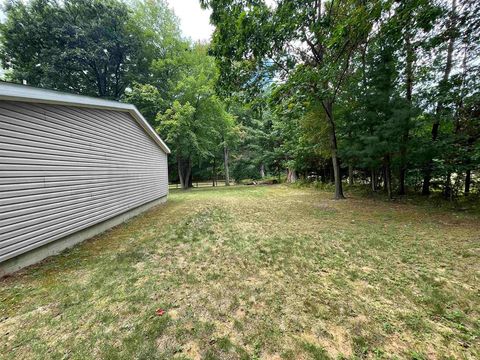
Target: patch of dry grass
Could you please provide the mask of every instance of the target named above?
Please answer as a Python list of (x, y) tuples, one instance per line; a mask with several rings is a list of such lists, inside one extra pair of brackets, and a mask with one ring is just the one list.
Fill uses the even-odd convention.
[[(477, 217), (404, 204), (392, 203), (352, 196), (346, 201), (333, 201), (329, 193), (283, 186), (237, 187), (172, 193), (169, 202), (39, 265), (30, 268), (0, 282), (0, 355), (8, 359), (30, 358), (181, 359), (313, 359), (350, 358), (475, 359), (480, 357), (479, 276), (480, 221)], [(166, 314), (160, 317), (155, 315), (156, 308), (165, 308)]]

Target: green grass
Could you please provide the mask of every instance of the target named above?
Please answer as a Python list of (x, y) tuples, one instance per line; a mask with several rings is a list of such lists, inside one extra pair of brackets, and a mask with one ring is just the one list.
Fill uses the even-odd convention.
[[(268, 186), (197, 189), (193, 191), (172, 191), (168, 203), (155, 208), (132, 220), (57, 256), (0, 281), (0, 358), (11, 359), (292, 359), (454, 359), (480, 358), (479, 216), (470, 213), (447, 211), (437, 207), (385, 201), (352, 195), (345, 201), (333, 201), (326, 191), (280, 186)], [(167, 311), (162, 317), (154, 313), (159, 307)]]

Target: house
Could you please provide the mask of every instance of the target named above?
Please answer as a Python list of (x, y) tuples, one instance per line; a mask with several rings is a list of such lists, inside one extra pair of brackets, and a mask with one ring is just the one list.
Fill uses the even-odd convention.
[(171, 151), (135, 107), (129, 104), (0, 82), (0, 276), (32, 264), (118, 224), (156, 204), (166, 201), (168, 190), (167, 155)]

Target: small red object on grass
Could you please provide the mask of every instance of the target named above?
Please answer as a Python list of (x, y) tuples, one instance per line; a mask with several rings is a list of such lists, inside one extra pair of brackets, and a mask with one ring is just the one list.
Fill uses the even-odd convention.
[(160, 308), (158, 309), (157, 309), (155, 313), (157, 314), (155, 315), (161, 316), (165, 314), (165, 310), (164, 310)]

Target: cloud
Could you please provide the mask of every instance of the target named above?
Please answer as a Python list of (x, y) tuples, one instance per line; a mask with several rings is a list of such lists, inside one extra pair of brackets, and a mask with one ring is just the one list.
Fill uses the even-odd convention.
[(214, 30), (214, 27), (209, 23), (210, 11), (208, 10), (204, 10), (200, 7), (199, 0), (168, 0), (168, 4), (174, 11), (177, 16), (180, 20), (180, 27), (184, 35), (185, 36), (190, 38), (195, 41), (209, 41)]

